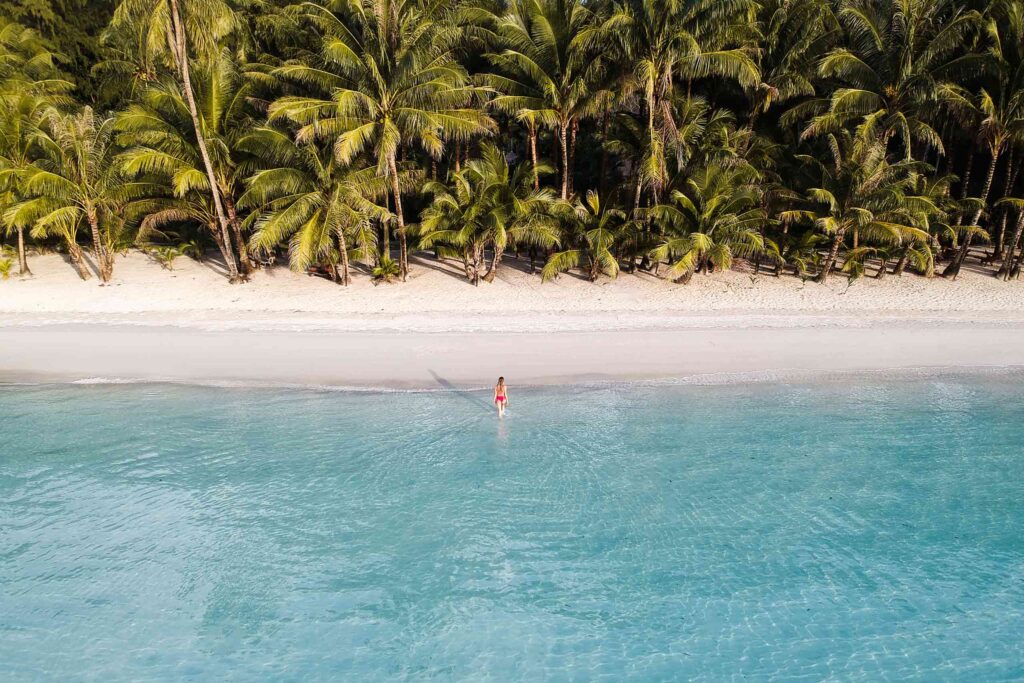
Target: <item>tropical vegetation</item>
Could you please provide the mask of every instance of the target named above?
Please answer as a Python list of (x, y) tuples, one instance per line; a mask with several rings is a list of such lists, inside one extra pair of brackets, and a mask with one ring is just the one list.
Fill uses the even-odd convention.
[(956, 278), (965, 268), (1007, 280), (1019, 277), (1024, 257), (1024, 6), (1019, 0), (61, 0), (23, 0), (0, 5), (0, 233), (3, 277), (30, 277), (33, 254), (59, 250), (81, 276), (105, 283), (115, 276), (118, 254), (140, 249), (169, 270), (182, 254), (218, 263), (229, 282), (244, 283), (257, 270), (279, 262), (347, 285), (356, 277), (403, 282), (429, 259), (447, 260), (474, 285), (487, 286), (513, 261), (545, 281), (567, 276), (596, 280), (641, 271), (682, 283), (730, 268), (824, 282), (830, 277), (907, 276)]

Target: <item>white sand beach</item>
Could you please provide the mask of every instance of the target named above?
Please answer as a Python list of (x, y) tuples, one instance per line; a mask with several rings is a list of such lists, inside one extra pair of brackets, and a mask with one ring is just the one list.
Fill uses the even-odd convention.
[(684, 286), (643, 274), (592, 283), (569, 275), (545, 284), (521, 262), (511, 261), (494, 282), (474, 287), (459, 277), (457, 267), (427, 257), (416, 259), (409, 282), (375, 285), (362, 273), (349, 288), (280, 268), (259, 271), (248, 284), (229, 285), (215, 266), (181, 258), (170, 273), (139, 252), (118, 259), (113, 283), (83, 282), (58, 254), (31, 258), (33, 277), (0, 282), (0, 381), (41, 380), (79, 381), (140, 380), (291, 383), (335, 386), (431, 388), (483, 386), (502, 373), (521, 384), (610, 379), (678, 379), (682, 380), (771, 379), (818, 373), (1024, 366), (1024, 283), (1006, 283), (968, 271), (955, 281), (909, 276), (853, 281), (838, 276), (825, 285), (740, 271), (695, 278)]

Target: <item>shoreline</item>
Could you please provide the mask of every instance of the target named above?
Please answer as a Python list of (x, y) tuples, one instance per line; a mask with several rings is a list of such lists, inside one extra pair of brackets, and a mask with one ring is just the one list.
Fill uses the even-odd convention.
[(76, 324), (0, 328), (0, 382), (65, 383), (169, 382), (244, 386), (291, 386), (376, 390), (473, 389), (488, 386), (494, 376), (505, 375), (513, 386), (663, 381), (694, 383), (785, 381), (791, 378), (864, 373), (995, 372), (1024, 368), (1024, 324), (970, 324), (925, 328), (912, 322), (896, 326), (785, 328), (735, 328), (537, 333), (403, 333), (315, 331), (212, 332), (189, 328)]
[[(1024, 365), (999, 366), (985, 365), (966, 366), (932, 366), (836, 371), (787, 370), (765, 372), (733, 373), (729, 372), (701, 374), (677, 378), (643, 379), (614, 378), (581, 380), (570, 379), (557, 383), (528, 383), (515, 385), (516, 391), (550, 389), (598, 390), (607, 388), (634, 387), (668, 388), (677, 387), (713, 388), (718, 387), (752, 387), (778, 385), (804, 386), (855, 381), (881, 381), (900, 382), (978, 379), (1019, 382), (1024, 379)], [(23, 377), (19, 380), (6, 381), (0, 375), (0, 390), (8, 388), (70, 387), (89, 388), (124, 386), (152, 387), (165, 386), (194, 387), (233, 391), (287, 391), (321, 393), (383, 394), (490, 393), (493, 385), (406, 386), (342, 385), (285, 382), (230, 381), (160, 378), (87, 377), (75, 379), (49, 376)]]

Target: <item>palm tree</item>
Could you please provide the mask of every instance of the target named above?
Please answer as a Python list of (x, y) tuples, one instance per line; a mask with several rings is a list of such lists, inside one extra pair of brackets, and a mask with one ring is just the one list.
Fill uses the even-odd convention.
[[(31, 94), (20, 95), (9, 94), (0, 97), (0, 208), (16, 204), (25, 198), (23, 182), (25, 175), (43, 153), (48, 138), (40, 129), (40, 125), (52, 112), (51, 104), (45, 99)], [(31, 275), (27, 259), (25, 243), (26, 224), (22, 222), (12, 223), (4, 220), (2, 224), (5, 234), (17, 232), (17, 250), (20, 276)]]
[(449, 184), (437, 181), (428, 182), (424, 187), (424, 191), (432, 196), (431, 202), (421, 215), (420, 230), (420, 244), (425, 247), (434, 247), (439, 257), (457, 255), (461, 258), (466, 276), (470, 283), (477, 286), (480, 279), (480, 266), (483, 261), (485, 248), (484, 233), (478, 217), (481, 213), (480, 204), (468, 177), (461, 169), (453, 174)]
[[(346, 166), (371, 149), (379, 174), (390, 179), (400, 246), (400, 270), (403, 281), (409, 272), (406, 225), (399, 174), (399, 151), (418, 144), (433, 158), (440, 158), (446, 140), (464, 141), (491, 132), (494, 123), (480, 110), (469, 105), (482, 94), (470, 83), (465, 69), (456, 61), (459, 30), (444, 17), (444, 5), (403, 0), (364, 0), (360, 2), (305, 5), (309, 20), (318, 31), (322, 46), (322, 68), (311, 64), (288, 65), (278, 70), (279, 75), (309, 84), (325, 92), (322, 97), (283, 97), (270, 106), (270, 121), (286, 119), (299, 125), (298, 138), (302, 143), (325, 139), (332, 143), (337, 162)], [(389, 248), (386, 233), (383, 248)]]
[[(976, 139), (989, 151), (990, 161), (979, 200), (968, 226), (976, 226), (986, 207), (998, 163), (1003, 153), (1024, 139), (1024, 9), (1019, 2), (1000, 0), (991, 4), (985, 24), (985, 31), (989, 45), (987, 55), (994, 66), (994, 93), (982, 89), (979, 94), (977, 107), (982, 117)], [(951, 262), (943, 272), (944, 276), (956, 278), (969, 251), (974, 232), (969, 230), (964, 236), (959, 249)], [(1005, 172), (1009, 184), (1013, 176), (1013, 158), (1011, 153)]]
[(591, 282), (596, 281), (601, 273), (613, 278), (617, 277), (620, 267), (614, 251), (618, 240), (629, 227), (625, 212), (604, 205), (597, 192), (588, 191), (584, 199), (576, 202), (571, 211), (563, 211), (567, 225), (563, 241), (570, 247), (552, 254), (542, 271), (542, 280), (547, 281), (555, 278), (558, 274), (580, 267)]
[[(230, 230), (226, 237), (216, 221), (213, 235), (225, 258), (234, 263), (235, 252), (243, 274), (248, 275), (252, 269), (236, 204), (242, 181), (243, 152), (237, 148), (237, 141), (252, 129), (253, 118), (250, 103), (254, 89), (225, 50), (218, 55), (195, 70), (195, 96), (217, 190)], [(188, 104), (178, 85), (166, 83), (152, 85), (140, 93), (139, 100), (116, 117), (120, 141), (130, 150), (121, 158), (132, 174), (155, 174), (167, 180), (176, 196), (182, 197), (191, 192), (202, 193), (213, 199), (201, 149), (190, 123)], [(217, 204), (212, 202), (213, 213), (216, 217)]]
[[(388, 195), (390, 182), (371, 167), (358, 169), (340, 166), (330, 149), (324, 150), (311, 143), (299, 144), (282, 131), (261, 127), (239, 141), (239, 147), (250, 151), (265, 168), (256, 172), (248, 181), (246, 191), (239, 200), (239, 208), (254, 210), (248, 219), (255, 229), (251, 243), (257, 251), (269, 252), (285, 240), (289, 240), (289, 261), (292, 269), (301, 272), (318, 263), (329, 263), (336, 279), (346, 286), (350, 283), (350, 254), (368, 262), (377, 247), (371, 221), (389, 221), (393, 215), (378, 202)], [(412, 184), (412, 178), (407, 173), (399, 179), (406, 188)], [(340, 261), (341, 273), (336, 270)]]
[[(920, 225), (921, 216), (939, 214), (938, 208), (930, 197), (913, 195), (918, 164), (911, 161), (889, 162), (886, 157), (886, 145), (873, 129), (865, 128), (855, 135), (847, 131), (826, 136), (832, 158), (829, 163), (810, 156), (798, 157), (818, 170), (822, 184), (809, 190), (807, 200), (814, 208), (806, 212), (821, 232), (832, 237), (831, 246), (816, 278), (818, 282), (825, 282), (835, 265), (846, 235), (857, 231), (861, 238), (894, 245), (927, 242), (930, 236)], [(797, 215), (800, 211), (791, 211), (789, 215)]]
[(1006, 280), (1019, 278), (1021, 263), (1024, 258), (1024, 250), (1015, 262), (1014, 253), (1024, 231), (1024, 199), (1013, 197), (1004, 197), (999, 203), (1006, 206), (1006, 210), (1015, 209), (1017, 213), (1016, 225), (1012, 239), (1008, 244), (1003, 252), (1003, 260), (996, 277)]
[(747, 163), (713, 164), (699, 169), (684, 181), (681, 187), (671, 193), (670, 202), (652, 207), (648, 212), (665, 227), (666, 235), (650, 255), (657, 261), (669, 260), (671, 273), (678, 280), (687, 282), (695, 272), (708, 270), (710, 266), (724, 270), (729, 270), (735, 257), (748, 257), (764, 250), (764, 239), (760, 231), (766, 220), (754, 183), (758, 180), (756, 172)]
[(603, 74), (604, 61), (587, 38), (588, 32), (597, 27), (597, 17), (582, 0), (513, 0), (504, 15), (497, 20), (497, 33), (504, 50), (487, 55), (500, 73), (486, 75), (483, 80), (499, 94), (491, 102), (500, 110), (514, 114), (526, 124), (530, 139), (532, 163), (538, 168), (536, 145), (538, 124), (553, 129), (559, 144), (561, 163), (561, 200), (567, 200), (570, 192), (575, 135), (580, 119), (589, 114), (593, 103), (593, 96)]
[[(482, 144), (480, 157), (470, 160), (463, 169), (453, 175), (452, 186), (437, 182), (429, 184), (426, 189), (433, 195), (432, 204), (424, 211), (420, 228), (423, 246), (442, 244), (461, 252), (468, 279), (475, 285), (481, 280), (492, 283), (507, 247), (535, 246), (549, 248), (558, 242), (558, 220), (554, 195), (550, 189), (535, 189), (534, 176), (550, 173), (551, 169), (545, 166), (536, 169), (527, 161), (511, 170), (502, 152), (492, 144)], [(493, 251), (489, 267), (485, 263), (484, 254), (488, 245)], [(484, 276), (479, 275), (481, 266), (487, 267)]]
[(239, 282), (240, 278), (231, 247), (230, 224), (225, 211), (198, 106), (192, 81), (192, 61), (208, 59), (219, 52), (221, 40), (235, 29), (237, 21), (230, 7), (222, 0), (122, 0), (115, 11), (111, 27), (114, 31), (135, 37), (140, 51), (155, 62), (167, 63), (171, 66), (183, 92), (203, 169), (207, 178), (207, 190), (210, 194), (225, 251), (226, 264), (231, 282)]
[[(74, 85), (61, 77), (54, 63), (54, 57), (37, 33), (18, 24), (0, 19), (0, 207), (13, 205), (24, 198), (20, 180), (30, 165), (45, 153), (46, 136), (39, 129), (40, 124), (50, 115), (52, 107), (69, 104), (68, 94)], [(31, 275), (26, 256), (24, 226), (4, 223), (4, 233), (17, 232), (19, 276)]]
[(752, 0), (725, 0), (693, 2), (678, 0), (627, 0), (616, 6), (597, 32), (593, 30), (594, 40), (615, 48), (615, 58), (625, 63), (634, 75), (625, 91), (640, 92), (647, 118), (647, 143), (642, 173), (645, 185), (652, 188), (656, 196), (669, 179), (668, 158), (673, 153), (678, 154), (682, 143), (675, 103), (677, 82), (684, 81), (688, 84), (683, 106), (687, 107), (693, 80), (716, 76), (733, 81), (746, 88), (752, 88), (760, 82), (760, 72), (747, 46), (757, 34), (743, 27), (754, 24), (757, 6)]
[(154, 192), (149, 183), (128, 183), (115, 159), (119, 151), (113, 141), (113, 118), (98, 120), (91, 109), (87, 107), (77, 115), (53, 116), (47, 125), (52, 143), (47, 146), (56, 153), (25, 170), (22, 177), (24, 191), (29, 198), (12, 208), (11, 216), (20, 224), (31, 218), (34, 235), (45, 236), (53, 232), (72, 239), (80, 225), (88, 227), (101, 283), (109, 283), (113, 270), (112, 230), (131, 214), (133, 201)]
[(815, 78), (819, 60), (838, 37), (840, 30), (829, 0), (766, 0), (761, 3), (758, 11), (761, 30), (758, 59), (761, 81), (753, 91), (753, 105), (751, 113), (751, 129), (757, 117), (770, 109), (799, 97), (809, 97), (815, 94)]
[(798, 105), (789, 114), (789, 119), (814, 114), (803, 132), (804, 138), (836, 133), (846, 126), (858, 124), (870, 115), (887, 144), (894, 140), (901, 146), (904, 158), (911, 159), (914, 140), (942, 151), (942, 138), (929, 121), (943, 98), (958, 96), (949, 87), (980, 66), (980, 56), (962, 51), (964, 44), (977, 29), (980, 16), (952, 0), (840, 0), (837, 15), (846, 35), (846, 45), (833, 50), (820, 61), (818, 77), (835, 80), (839, 85), (828, 99), (817, 99)]

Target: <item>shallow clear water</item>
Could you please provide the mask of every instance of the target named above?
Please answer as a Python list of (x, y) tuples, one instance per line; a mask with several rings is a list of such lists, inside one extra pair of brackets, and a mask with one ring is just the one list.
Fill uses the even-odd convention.
[(483, 393), (362, 394), (260, 389), (239, 390), (159, 385), (0, 388), (0, 675), (5, 679), (327, 679), (331, 677), (558, 680), (786, 678), (990, 680), (1024, 678), (1024, 381), (990, 378), (791, 385), (692, 387), (631, 386), (513, 391), (509, 418), (498, 423)]

